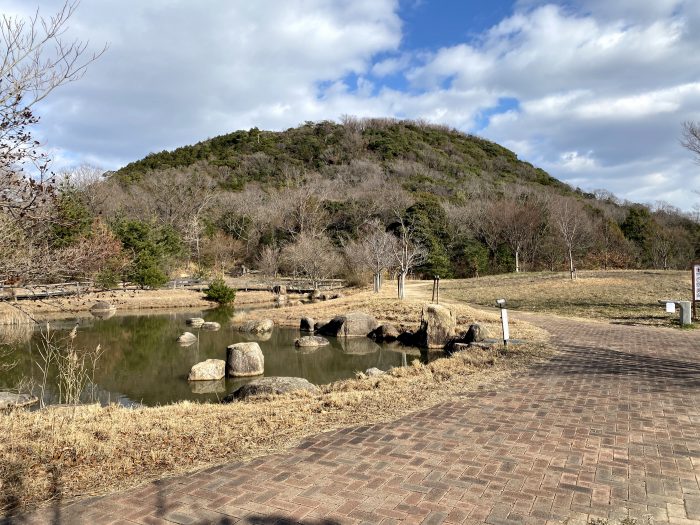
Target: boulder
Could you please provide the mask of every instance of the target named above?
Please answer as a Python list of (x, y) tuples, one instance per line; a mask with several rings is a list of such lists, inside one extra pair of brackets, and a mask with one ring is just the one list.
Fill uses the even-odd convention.
[(401, 334), (398, 330), (394, 325), (388, 323), (380, 326), (370, 333), (368, 336), (378, 342), (389, 342), (397, 340)]
[(331, 321), (319, 328), (319, 334), (337, 337), (365, 337), (377, 328), (378, 324), (373, 316), (359, 312), (354, 312), (334, 317)]
[(261, 320), (254, 320), (248, 321), (239, 327), (239, 331), (244, 332), (257, 334), (268, 333), (272, 331), (274, 327), (274, 321), (270, 319), (265, 319)]
[(186, 319), (186, 324), (191, 326), (195, 328), (198, 328), (202, 326), (205, 322), (203, 318), (195, 317), (191, 318)]
[(188, 345), (192, 344), (197, 341), (197, 336), (190, 332), (185, 332), (177, 338), (177, 342), (184, 345)]
[(488, 336), (486, 331), (481, 325), (477, 324), (471, 324), (464, 338), (467, 343), (477, 342), (481, 342)]
[(328, 320), (324, 320), (322, 321), (316, 321), (314, 324), (314, 332), (319, 332), (323, 326), (324, 326), (330, 322)]
[(188, 377), (188, 381), (214, 381), (222, 379), (225, 377), (225, 361), (218, 359), (209, 359), (196, 364), (192, 367)]
[(104, 301), (98, 301), (94, 303), (90, 309), (91, 314), (95, 317), (99, 319), (108, 319), (112, 317), (116, 313), (117, 307), (108, 302)]
[(279, 305), (286, 304), (287, 300), (287, 296), (285, 295), (277, 295), (274, 300), (275, 304)]
[(314, 331), (314, 327), (315, 321), (311, 318), (306, 316), (301, 318), (300, 323), (300, 331), (303, 332), (312, 332)]
[(221, 328), (221, 325), (217, 322), (204, 322), (200, 327), (202, 330), (217, 331)]
[(308, 298), (313, 301), (319, 300), (320, 299), (322, 294), (321, 293), (318, 289), (316, 289), (314, 290), (308, 294)]
[(449, 342), (455, 338), (456, 332), (456, 321), (450, 310), (443, 306), (435, 304), (427, 304), (422, 308), (421, 325), (416, 335), (417, 345), (424, 348), (433, 349), (443, 349)]
[(38, 402), (38, 398), (28, 394), (22, 394), (4, 391), (0, 391), (0, 410), (3, 410), (15, 408), (20, 408), (33, 405)]
[(303, 337), (296, 339), (294, 343), (296, 347), (315, 347), (328, 345), (329, 341), (323, 337), (317, 336), (303, 336)]
[(365, 371), (365, 375), (369, 377), (374, 377), (383, 375), (387, 372), (385, 372), (375, 367), (371, 367), (373, 368), (370, 368)]
[(229, 377), (246, 377), (264, 374), (264, 356), (257, 342), (245, 342), (231, 345), (227, 347), (226, 366), (226, 372)]
[(224, 402), (231, 402), (235, 400), (242, 400), (252, 396), (269, 395), (277, 395), (302, 390), (308, 391), (314, 393), (320, 392), (319, 388), (303, 378), (291, 377), (266, 377), (264, 378), (256, 379), (246, 384), (235, 390), (223, 399)]
[(272, 292), (277, 295), (286, 295), (287, 293), (287, 289), (285, 285), (281, 284), (277, 285), (272, 286)]
[(418, 346), (418, 334), (410, 330), (405, 330), (400, 333), (397, 339), (402, 345), (409, 346)]

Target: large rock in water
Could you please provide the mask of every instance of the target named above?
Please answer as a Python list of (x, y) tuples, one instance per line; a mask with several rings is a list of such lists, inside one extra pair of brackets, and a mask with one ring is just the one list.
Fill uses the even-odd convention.
[(186, 319), (186, 324), (189, 325), (193, 326), (194, 328), (198, 328), (202, 326), (205, 322), (203, 318), (195, 317), (191, 318)]
[(452, 340), (456, 337), (456, 321), (450, 310), (443, 306), (435, 304), (427, 304), (422, 308), (421, 324), (419, 329), (415, 335), (417, 345), (424, 348), (434, 349), (443, 348)]
[(399, 330), (393, 325), (389, 323), (387, 323), (380, 326), (372, 332), (368, 336), (378, 342), (389, 342), (397, 340), (399, 338), (400, 334)]
[(245, 342), (231, 345), (227, 347), (226, 368), (226, 372), (229, 377), (246, 377), (264, 374), (264, 357), (259, 345), (255, 342)]
[(270, 319), (264, 319), (262, 320), (254, 320), (248, 321), (239, 327), (239, 331), (244, 332), (258, 334), (271, 332), (274, 327), (274, 321)]
[(184, 332), (183, 334), (178, 337), (177, 342), (183, 345), (190, 345), (197, 341), (197, 336), (190, 332)]
[(315, 347), (328, 345), (329, 341), (323, 337), (317, 336), (304, 336), (295, 340), (295, 347)]
[(218, 359), (207, 359), (207, 360), (196, 364), (192, 367), (188, 377), (188, 381), (214, 381), (222, 379), (225, 377), (225, 361)]
[(365, 337), (377, 328), (378, 324), (374, 317), (364, 313), (358, 312), (354, 312), (334, 317), (325, 325), (321, 326), (318, 331), (321, 335), (325, 335), (337, 337)]
[(314, 393), (320, 392), (319, 388), (303, 378), (291, 377), (267, 377), (256, 379), (242, 386), (228, 395), (222, 401), (229, 402), (239, 399), (244, 399), (253, 396), (276, 394), (277, 395), (295, 391), (304, 390)]
[(14, 408), (19, 408), (32, 405), (38, 402), (38, 398), (27, 394), (21, 394), (10, 392), (0, 391), (0, 410)]
[(199, 327), (203, 330), (216, 331), (218, 331), (221, 327), (220, 323), (216, 322), (205, 322)]
[(313, 332), (315, 323), (314, 319), (310, 317), (306, 316), (301, 318), (300, 323), (300, 331), (303, 332)]

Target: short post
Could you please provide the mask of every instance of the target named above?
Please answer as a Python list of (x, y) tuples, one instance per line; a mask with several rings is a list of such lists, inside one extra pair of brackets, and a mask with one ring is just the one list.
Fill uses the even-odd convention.
[(438, 274), (436, 277), (436, 304), (439, 304), (440, 300), (439, 301), (440, 283), (440, 277)]
[(508, 342), (509, 338), (508, 313), (507, 309), (505, 308), (506, 300), (504, 299), (498, 299), (496, 302), (500, 309), (501, 314), (502, 330), (504, 347), (507, 347)]

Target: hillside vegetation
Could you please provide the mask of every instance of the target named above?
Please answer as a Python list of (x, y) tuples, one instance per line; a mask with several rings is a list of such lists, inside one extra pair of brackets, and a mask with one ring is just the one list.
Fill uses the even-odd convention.
[(558, 270), (626, 268), (683, 268), (700, 255), (700, 228), (697, 219), (667, 205), (653, 207), (621, 202), (606, 191), (588, 194), (564, 184), (495, 143), (444, 127), (419, 122), (345, 117), (342, 123), (308, 123), (279, 133), (256, 129), (238, 131), (170, 151), (152, 154), (103, 177), (97, 170), (84, 167), (67, 174), (45, 199), (33, 201), (32, 218), (3, 214), (0, 218), (0, 281), (49, 281), (90, 277), (106, 288), (123, 279), (147, 287), (159, 286), (176, 273), (208, 275), (254, 268), (271, 277), (280, 273), (311, 278), (346, 277), (355, 282), (380, 282), (388, 276), (467, 277), (524, 270)]

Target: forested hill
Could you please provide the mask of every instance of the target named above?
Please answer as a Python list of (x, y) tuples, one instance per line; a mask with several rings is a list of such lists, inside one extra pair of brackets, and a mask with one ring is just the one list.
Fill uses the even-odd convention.
[(697, 218), (666, 205), (652, 207), (622, 202), (604, 190), (593, 195), (573, 189), (493, 142), (442, 127), (417, 122), (347, 117), (340, 123), (309, 123), (279, 133), (255, 129), (231, 133), (168, 152), (152, 154), (106, 176), (79, 169), (66, 178), (36, 217), (52, 217), (27, 228), (22, 216), (0, 216), (14, 233), (3, 237), (7, 250), (0, 249), (0, 280), (26, 278), (31, 267), (35, 280), (94, 279), (106, 288), (121, 280), (154, 287), (181, 273), (207, 275), (253, 268), (271, 276), (282, 274), (313, 278), (346, 277), (356, 282), (372, 282), (372, 274), (466, 277), (522, 270), (593, 268), (687, 267), (690, 260), (700, 257), (700, 225)]
[(223, 175), (218, 182), (228, 189), (242, 189), (246, 183), (253, 181), (277, 186), (291, 167), (314, 171), (331, 178), (338, 167), (358, 161), (366, 161), (380, 165), (385, 170), (398, 176), (398, 182), (407, 190), (413, 192), (424, 191), (446, 196), (458, 195), (464, 184), (476, 180), (494, 186), (512, 183), (553, 187), (563, 192), (569, 191), (568, 187), (544, 171), (518, 159), (513, 152), (495, 143), (442, 126), (429, 125), (417, 122), (386, 119), (361, 119), (346, 118), (343, 125), (331, 122), (309, 123), (280, 132), (264, 131), (254, 128), (247, 131), (241, 130), (170, 151), (150, 154), (143, 159), (131, 163), (116, 172), (115, 177), (126, 183), (140, 180), (150, 172), (196, 165), (222, 169), (216, 170)]

